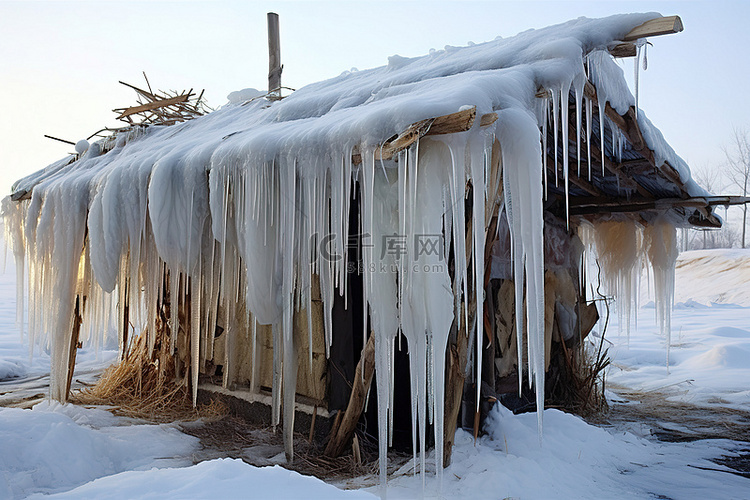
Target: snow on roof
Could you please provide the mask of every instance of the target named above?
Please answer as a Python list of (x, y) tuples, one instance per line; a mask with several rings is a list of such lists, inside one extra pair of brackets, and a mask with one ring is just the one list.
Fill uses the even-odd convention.
[[(250, 155), (258, 161), (269, 161), (281, 154), (304, 150), (307, 157), (319, 153), (337, 156), (355, 144), (373, 147), (417, 121), (454, 112), (467, 105), (476, 106), (478, 115), (516, 106), (533, 112), (538, 88), (555, 89), (583, 84), (585, 57), (591, 52), (605, 50), (637, 25), (659, 17), (659, 13), (618, 15), (599, 19), (581, 18), (546, 28), (526, 31), (512, 37), (465, 47), (446, 47), (422, 57), (410, 58), (392, 55), (386, 66), (364, 71), (347, 71), (334, 78), (306, 86), (281, 101), (258, 100), (244, 105), (228, 105), (207, 117), (163, 130), (150, 130), (144, 143), (95, 160), (96, 150), (82, 158), (86, 166), (75, 170), (104, 171), (107, 164), (138, 163), (146, 157), (153, 160), (175, 155), (185, 157), (197, 154), (214, 162), (228, 155)], [(598, 58), (600, 69), (593, 73), (598, 93), (623, 115), (635, 102), (619, 67), (606, 58)], [(653, 133), (645, 117), (638, 121), (649, 130), (648, 139), (660, 160), (673, 160), (686, 181), (690, 177), (686, 168), (657, 132)], [(16, 191), (26, 189), (41, 177), (37, 172), (13, 186)], [(234, 101), (239, 99), (240, 91), (232, 96)]]

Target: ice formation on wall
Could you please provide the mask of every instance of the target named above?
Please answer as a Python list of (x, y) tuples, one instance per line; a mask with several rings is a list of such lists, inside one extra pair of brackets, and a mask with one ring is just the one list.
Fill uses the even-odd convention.
[[(561, 136), (563, 179), (568, 208), (568, 102), (572, 90), (577, 112), (576, 168), (580, 170), (583, 128), (588, 139), (598, 131), (591, 131), (593, 103), (582, 96), (588, 78), (597, 86), (599, 117), (607, 101), (618, 111), (634, 103), (618, 67), (604, 49), (631, 29), (658, 14), (631, 14), (590, 21), (584, 18), (511, 38), (460, 48), (446, 48), (421, 58), (391, 57), (387, 66), (367, 71), (347, 72), (331, 80), (304, 87), (282, 101), (243, 100), (254, 92), (233, 94), (233, 103), (204, 117), (168, 127), (137, 129), (112, 141), (92, 144), (72, 163), (70, 157), (18, 182), (14, 190), (31, 192), (30, 201), (3, 202), (6, 229), (20, 268), (29, 263), (29, 338), (52, 348), (52, 397), (64, 400), (76, 296), (87, 296), (81, 340), (95, 339), (112, 322), (119, 326), (121, 335), (133, 324), (154, 346), (157, 312), (165, 298), (160, 278), (166, 272), (171, 305), (172, 350), (178, 329), (178, 306), (189, 313), (190, 378), (194, 397), (201, 363), (212, 356), (212, 338), (221, 309), (228, 318), (245, 317), (255, 337), (255, 325), (273, 324), (273, 424), (280, 423), (283, 408), (293, 408), (298, 354), (292, 338), (292, 320), (295, 309), (310, 307), (313, 273), (318, 276), (324, 309), (326, 349), (332, 341), (331, 308), (336, 293), (344, 294), (352, 183), (358, 183), (361, 235), (370, 235), (373, 246), (364, 251), (364, 298), (374, 336), (382, 477), (384, 477), (393, 391), (393, 353), (395, 337), (405, 335), (411, 365), (412, 416), (422, 449), (422, 472), (427, 421), (434, 422), (438, 474), (442, 474), (445, 348), (453, 320), (467, 321), (469, 307), (462, 308), (476, 294), (476, 318), (472, 332), (481, 367), (487, 179), (495, 138), (502, 149), (503, 197), (510, 227), (516, 293), (516, 315), (527, 324), (529, 381), (537, 388), (537, 405), (543, 407), (544, 361), (544, 254), (542, 200), (546, 196), (547, 129), (554, 130), (554, 159), (557, 161), (557, 143)], [(378, 146), (413, 123), (467, 108), (476, 107), (477, 116), (498, 112), (497, 123), (481, 128), (477, 118), (471, 130), (439, 139), (425, 139), (387, 160), (378, 160)], [(427, 254), (406, 253), (400, 260), (386, 252), (384, 236), (398, 234), (411, 244), (418, 235), (441, 235), (444, 244)], [(689, 180), (689, 172), (641, 113), (638, 119), (651, 148)], [(647, 238), (652, 261), (657, 262), (666, 279), (671, 256), (667, 228)], [(614, 263), (617, 287), (629, 287), (630, 249), (621, 262)], [(465, 187), (471, 182), (473, 240), (466, 240)], [(294, 412), (283, 411), (284, 441), (290, 451)], [(322, 257), (319, 244), (325, 236), (337, 259)], [(234, 359), (227, 353), (224, 373), (229, 374)], [(518, 345), (523, 345), (523, 326), (518, 320)], [(456, 267), (451, 277), (447, 263), (451, 253)], [(536, 97), (539, 88), (547, 89), (547, 97)]]
[(598, 258), (598, 262), (602, 269), (606, 290), (617, 298), (617, 307), (620, 330), (624, 324), (629, 339), (632, 320), (634, 320), (638, 306), (638, 285), (641, 272), (641, 257), (643, 253), (643, 237), (637, 223), (630, 219), (616, 221), (612, 220), (598, 223), (594, 232), (595, 251)]
[[(580, 237), (587, 245), (588, 257), (593, 258), (600, 269), (605, 293), (615, 297), (620, 329), (624, 326), (629, 339), (631, 326), (637, 319), (641, 275), (646, 263), (646, 256), (653, 275), (654, 293), (656, 314), (661, 333), (666, 343), (667, 367), (669, 362), (669, 348), (671, 340), (671, 312), (673, 304), (675, 266), (678, 252), (675, 224), (660, 216), (648, 224), (642, 224), (630, 219), (615, 219), (598, 221), (592, 225), (586, 224), (579, 228)], [(589, 263), (590, 281), (598, 282), (598, 269), (592, 269)]]
[(671, 312), (674, 300), (675, 267), (678, 254), (676, 231), (674, 225), (663, 219), (659, 219), (652, 224), (647, 226), (644, 231), (647, 253), (653, 269), (654, 281), (654, 289), (656, 300), (656, 312), (657, 320), (666, 343), (666, 355), (667, 369), (669, 366), (669, 356), (671, 341)]

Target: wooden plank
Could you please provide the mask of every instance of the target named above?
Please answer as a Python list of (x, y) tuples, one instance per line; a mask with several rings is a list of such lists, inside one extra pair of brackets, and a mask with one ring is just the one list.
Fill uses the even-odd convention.
[(496, 122), (498, 118), (498, 114), (496, 112), (492, 112), (492, 113), (485, 114), (480, 117), (480, 127), (485, 127), (491, 125)]
[(440, 135), (460, 132), (469, 130), (473, 125), (476, 115), (476, 106), (450, 114), (436, 117), (426, 135)]
[(119, 83), (132, 89), (138, 94), (152, 101), (158, 100), (159, 98), (155, 95), (151, 93), (137, 87), (131, 84), (121, 81), (119, 81)]
[[(467, 360), (468, 338), (466, 327), (461, 319), (457, 319), (462, 324), (456, 335), (456, 345), (448, 345), (447, 386), (445, 397), (443, 466), (448, 467), (451, 463), (452, 453), (458, 421), (459, 412), (461, 405)], [(459, 318), (465, 318), (462, 313)], [(461, 307), (465, 307), (464, 302)]]
[[(462, 132), (471, 129), (476, 118), (476, 108), (472, 107), (457, 112), (423, 120), (414, 123), (401, 133), (390, 138), (374, 151), (376, 160), (388, 160), (392, 158), (399, 152), (407, 148), (423, 137)], [(495, 112), (483, 115), (480, 119), (480, 127), (488, 126), (494, 123), (499, 117)], [(361, 152), (356, 147), (352, 155), (352, 161), (356, 166), (362, 162)]]
[(374, 358), (374, 334), (371, 334), (362, 352), (361, 357), (356, 367), (353, 382), (353, 386), (349, 401), (345, 412), (339, 412), (331, 432), (331, 436), (323, 454), (332, 458), (340, 456), (349, 445), (360, 417), (364, 409), (365, 402), (371, 383), (375, 367)]
[(637, 49), (635, 43), (620, 43), (609, 49), (609, 53), (614, 57), (618, 58), (629, 57), (634, 57), (637, 53)]
[[(577, 175), (569, 175), (569, 182), (593, 196), (599, 196), (603, 197), (604, 193), (585, 179), (577, 177)], [(562, 181), (562, 159), (558, 158), (557, 166), (553, 157), (547, 154), (547, 171), (551, 174), (548, 178), (548, 183), (554, 183), (555, 176), (559, 177)], [(570, 173), (575, 174), (574, 169), (569, 169)]]
[(191, 95), (186, 94), (166, 99), (159, 100), (141, 105), (128, 108), (123, 111), (118, 118), (119, 119), (125, 118), (131, 115), (144, 112), (145, 111), (149, 111), (187, 101)]
[(623, 37), (623, 42), (632, 41), (647, 37), (678, 33), (684, 30), (683, 25), (679, 16), (674, 15), (653, 19), (646, 22), (636, 27)]
[(407, 148), (429, 132), (430, 128), (437, 119), (436, 117), (431, 119), (423, 120), (412, 125), (403, 132), (394, 138), (387, 141), (379, 148), (375, 152), (375, 160), (383, 159), (384, 160), (391, 158), (400, 151)]
[(676, 208), (691, 208), (700, 209), (715, 205), (724, 205), (750, 203), (750, 198), (743, 199), (743, 197), (722, 196), (720, 197), (695, 197), (686, 199), (678, 198), (669, 198), (654, 200), (610, 200), (597, 198), (587, 199), (571, 199), (570, 211), (572, 215), (580, 215), (604, 213), (617, 213), (638, 212), (651, 210), (664, 211)]

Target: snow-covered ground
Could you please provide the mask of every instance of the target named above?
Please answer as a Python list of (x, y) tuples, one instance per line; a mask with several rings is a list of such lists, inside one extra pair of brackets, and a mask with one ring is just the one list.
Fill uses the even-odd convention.
[[(262, 498), (374, 498), (379, 492), (372, 476), (335, 485), (343, 488), (369, 487), (349, 492), (276, 466), (257, 468), (235, 459), (216, 459), (193, 465), (199, 442), (171, 425), (154, 425), (114, 416), (103, 410), (41, 402), (32, 409), (0, 408), (0, 499), (46, 495), (67, 498), (232, 498), (252, 496)], [(444, 473), (442, 495), (447, 498), (741, 498), (750, 497), (750, 480), (731, 473), (710, 459), (747, 452), (748, 443), (719, 439), (674, 443), (661, 442), (614, 427), (599, 428), (558, 410), (545, 410), (543, 443), (539, 444), (534, 413), (515, 416), (499, 407), (491, 417), (487, 435), (477, 440), (459, 430), (452, 464)], [(641, 392), (663, 391), (672, 399), (704, 405), (750, 410), (750, 251), (709, 251), (682, 254), (678, 266), (669, 373), (665, 365), (665, 347), (648, 305), (640, 309), (638, 330), (631, 332), (629, 345), (625, 334), (617, 336), (616, 313), (607, 334), (613, 364), (607, 375), (613, 386)], [(31, 359), (14, 326), (15, 277), (11, 264), (0, 278), (0, 403), (10, 397), (5, 392), (27, 383), (29, 392), (40, 392), (50, 367), (43, 351)], [(411, 475), (409, 463), (389, 479), (388, 498), (412, 498), (422, 496), (422, 479)], [(84, 369), (76, 377), (96, 374), (114, 353), (79, 352)], [(428, 497), (439, 496), (432, 466), (424, 493)]]
[[(39, 346), (33, 346), (33, 356), (30, 350), (27, 336), (22, 337), (16, 326), (16, 276), (12, 253), (4, 256), (5, 242), (0, 237), (0, 405), (23, 398), (30, 398), (41, 393), (47, 393), (46, 389), (49, 385), (50, 361), (49, 351)], [(76, 367), (74, 375), (74, 387), (80, 387), (79, 381), (90, 384), (117, 355), (116, 340), (107, 343), (106, 347), (111, 348), (98, 351), (87, 346), (78, 350)]]
[(644, 285), (641, 302), (645, 304), (639, 311), (637, 331), (631, 331), (629, 342), (625, 333), (618, 333), (617, 314), (612, 315), (613, 324), (604, 336), (615, 345), (609, 350), (613, 363), (608, 373), (608, 380), (617, 385), (640, 391), (665, 391), (671, 400), (701, 405), (716, 405), (735, 408), (750, 412), (750, 250), (703, 250), (682, 253), (678, 259), (675, 288), (675, 305), (672, 316), (672, 332), (668, 370), (666, 364), (666, 339), (660, 335), (652, 300), (648, 296), (648, 287)]

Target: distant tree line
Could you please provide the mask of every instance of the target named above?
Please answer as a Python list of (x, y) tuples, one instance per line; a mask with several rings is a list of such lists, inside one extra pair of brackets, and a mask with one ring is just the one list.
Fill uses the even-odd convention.
[[(750, 186), (750, 132), (743, 128), (735, 128), (730, 143), (722, 148), (725, 156), (725, 163), (717, 168), (705, 168), (693, 171), (693, 176), (698, 184), (713, 194), (725, 194), (738, 195), (747, 197)], [(749, 244), (747, 230), (748, 204), (718, 212), (724, 219), (723, 228), (716, 229), (685, 230), (681, 232), (681, 249), (686, 250), (739, 247), (747, 248)], [(736, 218), (738, 213), (741, 220), (737, 222)]]

